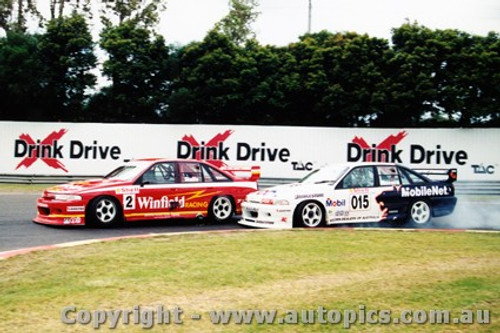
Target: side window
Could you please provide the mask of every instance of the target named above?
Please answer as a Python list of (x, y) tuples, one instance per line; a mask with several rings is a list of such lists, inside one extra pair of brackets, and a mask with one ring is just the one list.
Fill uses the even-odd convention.
[(412, 171), (408, 169), (403, 169), (402, 172), (403, 173), (406, 175), (409, 180), (411, 184), (423, 184), (427, 183), (427, 179)]
[(207, 176), (205, 176), (205, 182), (228, 182), (233, 181), (229, 177), (215, 169), (207, 165), (203, 166), (204, 171), (204, 175), (206, 172)]
[(406, 172), (405, 172), (401, 169), (399, 169), (399, 172), (401, 180), (402, 185), (410, 185), (412, 183), (409, 177), (408, 177)]
[(378, 166), (377, 169), (379, 177), (379, 182), (380, 186), (387, 186), (400, 185), (400, 182), (398, 172), (396, 167), (394, 166)]
[(371, 187), (375, 186), (375, 180), (373, 167), (369, 166), (370, 167), (359, 167), (352, 170), (346, 175), (342, 181), (342, 186), (340, 187), (346, 189), (350, 188), (367, 187)]
[(195, 183), (202, 182), (203, 180), (200, 165), (199, 163), (194, 163), (188, 162), (190, 163), (179, 163), (179, 170), (181, 178), (181, 182), (186, 183)]
[(176, 181), (175, 165), (172, 163), (159, 163), (154, 165), (142, 175), (142, 183), (147, 184), (168, 184), (175, 183)]

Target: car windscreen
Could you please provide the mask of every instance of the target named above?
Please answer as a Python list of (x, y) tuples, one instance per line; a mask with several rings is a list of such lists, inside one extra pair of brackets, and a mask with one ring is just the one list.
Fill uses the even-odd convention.
[(137, 163), (131, 164), (133, 163), (129, 164), (123, 165), (117, 168), (105, 176), (104, 178), (108, 179), (125, 180), (131, 180), (138, 176), (140, 173), (144, 171), (144, 166), (146, 166), (139, 163)]
[(344, 166), (337, 166), (333, 167), (328, 167), (320, 169), (315, 170), (310, 173), (298, 182), (302, 183), (309, 183), (307, 184), (316, 183), (335, 182), (347, 171), (348, 167)]

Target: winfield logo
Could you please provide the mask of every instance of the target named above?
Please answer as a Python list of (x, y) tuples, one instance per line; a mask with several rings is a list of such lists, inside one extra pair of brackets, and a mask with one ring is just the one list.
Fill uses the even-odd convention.
[(62, 130), (52, 132), (44, 140), (38, 140), (35, 142), (31, 136), (27, 134), (21, 134), (15, 144), (15, 157), (26, 157), (17, 165), (16, 170), (22, 166), (28, 168), (39, 159), (49, 166), (55, 169), (61, 169), (68, 172), (63, 163), (58, 160), (59, 158), (63, 158), (61, 150), (64, 146), (59, 145), (58, 141), (63, 135), (67, 133), (67, 129), (60, 129)]

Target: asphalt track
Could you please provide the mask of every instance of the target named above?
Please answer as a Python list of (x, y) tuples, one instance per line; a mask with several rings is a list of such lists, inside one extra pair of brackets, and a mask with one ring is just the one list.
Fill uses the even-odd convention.
[[(134, 223), (114, 228), (60, 227), (45, 226), (33, 223), (32, 219), (36, 213), (36, 199), (39, 194), (0, 194), (0, 252), (71, 242), (93, 239), (106, 239), (118, 237), (125, 237), (135, 235), (146, 235), (160, 233), (169, 233), (223, 230), (247, 229), (237, 224), (235, 219), (233, 223), (225, 224), (214, 224), (202, 221), (190, 220), (180, 220), (150, 221)], [(452, 215), (434, 220), (434, 228), (455, 231), (468, 229), (477, 230), (500, 230), (500, 202), (496, 200), (474, 201), (470, 202), (459, 198), (455, 211)], [(390, 225), (370, 224), (356, 225), (356, 227), (395, 227)]]

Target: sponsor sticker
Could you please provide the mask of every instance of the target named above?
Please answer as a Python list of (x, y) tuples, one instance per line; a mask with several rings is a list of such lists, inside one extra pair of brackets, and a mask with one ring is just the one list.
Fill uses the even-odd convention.
[(124, 187), (116, 188), (115, 191), (116, 194), (136, 194), (140, 193), (140, 187), (138, 186), (127, 186), (129, 187)]
[(73, 217), (69, 218), (64, 218), (63, 223), (64, 224), (81, 224), (81, 220), (82, 221), (80, 217)]
[(429, 186), (421, 185), (423, 186), (409, 187), (401, 187), (401, 197), (418, 197), (439, 196), (446, 196), (451, 195), (451, 189), (446, 185), (435, 185)]
[(324, 194), (322, 193), (319, 193), (315, 194), (309, 194), (297, 195), (296, 194), (295, 199), (307, 199), (320, 198), (324, 197)]
[(85, 206), (68, 206), (67, 208), (67, 212), (84, 212), (85, 210)]

